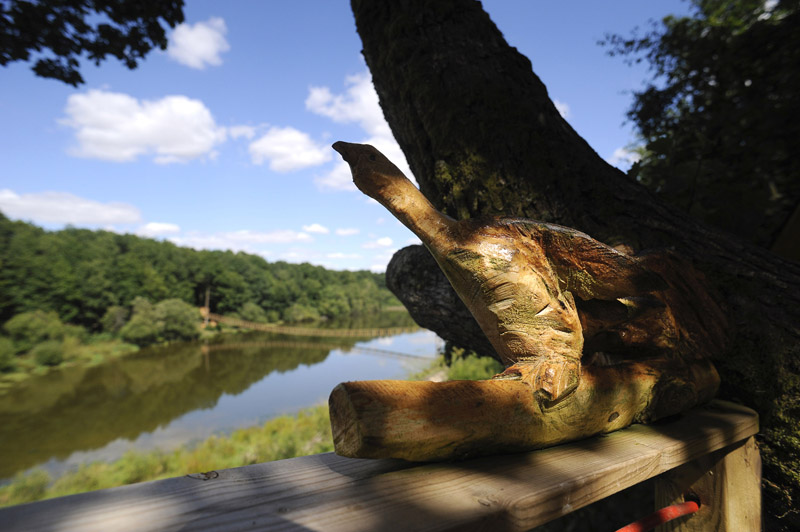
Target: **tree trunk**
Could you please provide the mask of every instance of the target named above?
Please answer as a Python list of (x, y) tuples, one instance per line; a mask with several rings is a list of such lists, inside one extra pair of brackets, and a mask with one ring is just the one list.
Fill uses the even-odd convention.
[[(487, 215), (521, 216), (573, 227), (611, 245), (624, 245), (636, 250), (670, 247), (706, 275), (714, 297), (726, 313), (728, 346), (724, 354), (713, 359), (722, 377), (720, 396), (755, 408), (761, 416), (762, 430), (759, 441), (764, 459), (765, 514), (769, 531), (800, 528), (800, 510), (791, 502), (800, 498), (800, 266), (710, 228), (666, 206), (618, 170), (606, 163), (560, 116), (528, 60), (509, 44), (475, 0), (395, 0), (391, 1), (353, 0), (352, 5), (366, 60), (385, 115), (425, 196), (440, 210), (458, 219)], [(409, 308), (418, 323), (463, 346), (491, 354), (491, 349), (431, 258), (424, 261), (425, 249), (406, 248), (396, 255), (387, 273), (387, 282)]]

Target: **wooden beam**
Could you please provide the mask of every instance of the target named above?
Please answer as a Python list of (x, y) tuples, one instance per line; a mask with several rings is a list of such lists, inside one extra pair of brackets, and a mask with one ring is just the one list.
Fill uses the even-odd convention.
[(577, 390), (557, 404), (549, 405), (535, 395), (535, 388), (525, 379), (496, 378), (490, 380), (441, 382), (385, 380), (341, 383), (332, 391), (329, 401), (331, 423), (336, 453), (355, 458), (398, 458), (415, 461), (442, 461), (482, 455), (527, 451), (621, 429), (635, 422), (649, 422), (675, 414), (711, 400), (716, 392), (719, 380), (713, 366), (706, 359), (692, 360), (632, 362), (603, 367), (584, 366)]
[(665, 473), (655, 481), (656, 507), (660, 508), (687, 500), (696, 500), (701, 506), (697, 513), (665, 524), (657, 531), (662, 532), (692, 532), (761, 531), (761, 459), (754, 436), (733, 445), (708, 454)]
[(480, 458), (461, 462), (420, 465), (399, 460), (371, 460), (343, 458), (330, 453), (133, 485), (44, 501), (0, 510), (3, 531), (54, 531), (239, 530), (243, 529), (352, 531), (397, 530), (527, 530), (671, 469), (747, 439), (758, 431), (758, 417), (752, 410), (718, 400), (669, 420), (651, 425), (636, 425), (621, 431), (534, 452)]

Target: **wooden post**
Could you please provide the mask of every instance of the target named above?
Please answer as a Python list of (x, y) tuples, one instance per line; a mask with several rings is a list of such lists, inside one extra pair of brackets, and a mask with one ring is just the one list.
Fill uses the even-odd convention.
[(761, 459), (755, 439), (752, 435), (747, 439), (699, 458), (662, 474), (656, 481), (655, 490), (656, 507), (660, 508), (687, 500), (698, 500), (701, 506), (696, 513), (667, 523), (656, 529), (660, 532), (716, 532), (761, 531)]

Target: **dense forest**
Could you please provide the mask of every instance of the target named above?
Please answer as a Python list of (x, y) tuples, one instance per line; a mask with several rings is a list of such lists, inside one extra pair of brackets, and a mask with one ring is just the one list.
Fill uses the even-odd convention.
[[(271, 263), (258, 256), (227, 251), (199, 251), (133, 235), (73, 228), (50, 232), (28, 223), (10, 220), (0, 213), (0, 320), (4, 335), (16, 340), (16, 351), (33, 348), (24, 341), (70, 336), (63, 326), (80, 328), (87, 333), (121, 333), (126, 340), (142, 345), (156, 341), (184, 338), (179, 325), (200, 321), (196, 307), (203, 306), (209, 290), (211, 311), (260, 322), (294, 322), (338, 318), (374, 312), (383, 306), (400, 304), (386, 288), (383, 275), (365, 271), (334, 271), (308, 264)], [(156, 332), (152, 324), (166, 316), (175, 324), (175, 330), (161, 328)]]

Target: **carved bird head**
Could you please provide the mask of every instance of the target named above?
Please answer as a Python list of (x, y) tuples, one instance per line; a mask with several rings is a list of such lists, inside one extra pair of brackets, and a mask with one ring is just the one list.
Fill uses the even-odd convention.
[(333, 149), (340, 153), (342, 157), (350, 166), (354, 184), (365, 194), (377, 200), (381, 201), (391, 197), (395, 193), (392, 189), (409, 182), (406, 176), (387, 158), (373, 146), (366, 144), (358, 144), (339, 141), (332, 145)]

